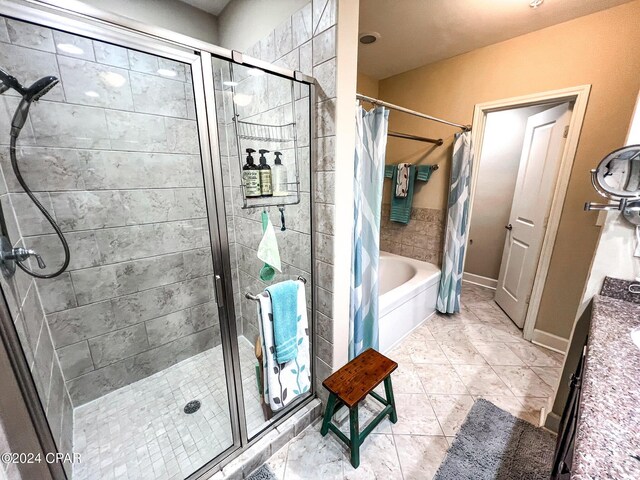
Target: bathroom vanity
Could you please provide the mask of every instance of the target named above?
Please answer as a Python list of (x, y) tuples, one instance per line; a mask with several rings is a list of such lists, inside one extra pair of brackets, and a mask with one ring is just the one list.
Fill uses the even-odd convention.
[(625, 479), (640, 479), (640, 349), (632, 339), (632, 332), (640, 327), (640, 294), (629, 292), (629, 286), (636, 283), (607, 278), (600, 295), (594, 297), (589, 337), (577, 370), (572, 379), (573, 385), (562, 420), (558, 439), (553, 478), (560, 479), (568, 478), (581, 480), (610, 478)]

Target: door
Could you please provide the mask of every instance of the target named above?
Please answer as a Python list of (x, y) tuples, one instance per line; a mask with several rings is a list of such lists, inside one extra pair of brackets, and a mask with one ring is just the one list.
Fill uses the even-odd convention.
[[(48, 434), (59, 453), (80, 455), (81, 463), (63, 465), (73, 480), (117, 477), (166, 479), (190, 477), (241, 446), (230, 333), (234, 331), (221, 298), (222, 255), (215, 199), (213, 164), (219, 164), (219, 153), (210, 146), (216, 142), (216, 132), (208, 130), (201, 57), (191, 50), (123, 32), (109, 37), (116, 45), (85, 36), (93, 32), (67, 32), (0, 16), (0, 24), (18, 33), (10, 39), (0, 37), (0, 66), (24, 85), (51, 74), (59, 80), (31, 109), (23, 133), (17, 138), (17, 161), (26, 181), (53, 216), (68, 242), (71, 261), (58, 277), (35, 280), (22, 271), (0, 277), (0, 287), (12, 318), (3, 317), (1, 332), (11, 332), (13, 342), (20, 346), (26, 381), (35, 399), (31, 408), (47, 416)], [(23, 192), (14, 168), (2, 168), (0, 183), (7, 186), (0, 196), (9, 245), (38, 251), (47, 267), (29, 266), (39, 274), (55, 272), (63, 263), (64, 253), (60, 240)], [(19, 103), (16, 90), (0, 94), (0, 154), (7, 154), (12, 115)], [(46, 53), (28, 41), (35, 33), (49, 47)]]
[[(220, 185), (216, 190), (222, 223), (220, 232), (225, 235), (228, 248), (224, 261), (228, 263), (226, 284), (227, 302), (230, 318), (235, 318), (235, 339), (237, 356), (234, 360), (239, 401), (244, 408), (240, 413), (241, 434), (244, 442), (250, 441), (312, 395), (311, 381), (312, 369), (313, 326), (310, 314), (299, 322), (299, 329), (307, 321), (308, 333), (298, 336), (299, 343), (296, 369), (273, 364), (272, 349), (258, 313), (256, 295), (274, 283), (301, 278), (305, 280), (305, 301), (309, 312), (313, 311), (313, 287), (312, 216), (310, 199), (311, 141), (310, 111), (314, 96), (310, 85), (218, 58), (212, 58), (209, 64), (204, 55), (205, 82), (213, 85), (213, 97), (207, 102), (216, 107), (216, 116), (210, 127), (211, 132), (218, 130), (221, 162), (218, 178)], [(276, 171), (276, 156), (287, 171), (287, 195), (256, 197), (247, 196), (242, 175), (244, 164), (252, 153)], [(282, 268), (273, 278), (263, 277), (257, 250), (263, 236), (261, 219), (263, 211), (267, 213), (273, 225)]]
[(519, 328), (523, 328), (534, 280), (558, 173), (565, 142), (565, 133), (568, 126), (571, 113), (571, 105), (567, 103), (549, 109), (529, 117), (526, 128), (520, 164), (509, 221), (506, 227), (509, 231), (505, 241), (495, 300)]

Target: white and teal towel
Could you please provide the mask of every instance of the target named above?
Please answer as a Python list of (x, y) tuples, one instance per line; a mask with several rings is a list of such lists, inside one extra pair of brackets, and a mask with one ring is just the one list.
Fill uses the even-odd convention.
[(304, 285), (297, 280), (298, 285), (297, 302), (297, 354), (295, 358), (283, 364), (277, 363), (274, 336), (273, 313), (270, 294), (265, 291), (258, 296), (258, 314), (260, 337), (263, 354), (263, 376), (264, 380), (263, 391), (265, 400), (273, 411), (279, 410), (292, 402), (296, 397), (309, 391), (311, 385), (310, 368), (309, 333)]
[(400, 198), (406, 198), (409, 192), (409, 182), (410, 174), (412, 174), (411, 163), (399, 163), (397, 166), (396, 182), (395, 187), (395, 197)]
[[(434, 165), (421, 165), (399, 164), (397, 165), (386, 165), (384, 171), (384, 177), (392, 179), (393, 188), (396, 188), (396, 194), (392, 195), (391, 200), (390, 221), (398, 223), (409, 224), (416, 181), (428, 182), (434, 169)], [(398, 176), (401, 175), (400, 170), (400, 165), (408, 166), (408, 173), (406, 195), (402, 196), (397, 195)]]
[(262, 211), (262, 221), (263, 237), (258, 247), (257, 257), (265, 263), (259, 273), (260, 279), (267, 282), (273, 280), (277, 271), (282, 272), (281, 261), (277, 240), (274, 228), (266, 211)]

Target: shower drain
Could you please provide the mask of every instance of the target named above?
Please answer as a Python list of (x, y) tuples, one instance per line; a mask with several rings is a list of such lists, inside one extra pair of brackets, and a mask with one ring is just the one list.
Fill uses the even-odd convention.
[(198, 400), (192, 400), (186, 404), (184, 408), (184, 412), (187, 414), (192, 414), (199, 410), (201, 406), (201, 402)]

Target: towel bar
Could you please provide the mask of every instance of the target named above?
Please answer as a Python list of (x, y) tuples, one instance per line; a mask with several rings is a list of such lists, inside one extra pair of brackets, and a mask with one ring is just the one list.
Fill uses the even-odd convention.
[[(252, 294), (247, 292), (245, 295), (245, 298), (252, 300), (258, 301), (259, 299), (260, 298), (256, 295), (252, 295)], [(304, 277), (300, 276), (299, 276), (296, 278), (304, 284), (308, 283), (307, 282), (307, 281)]]

